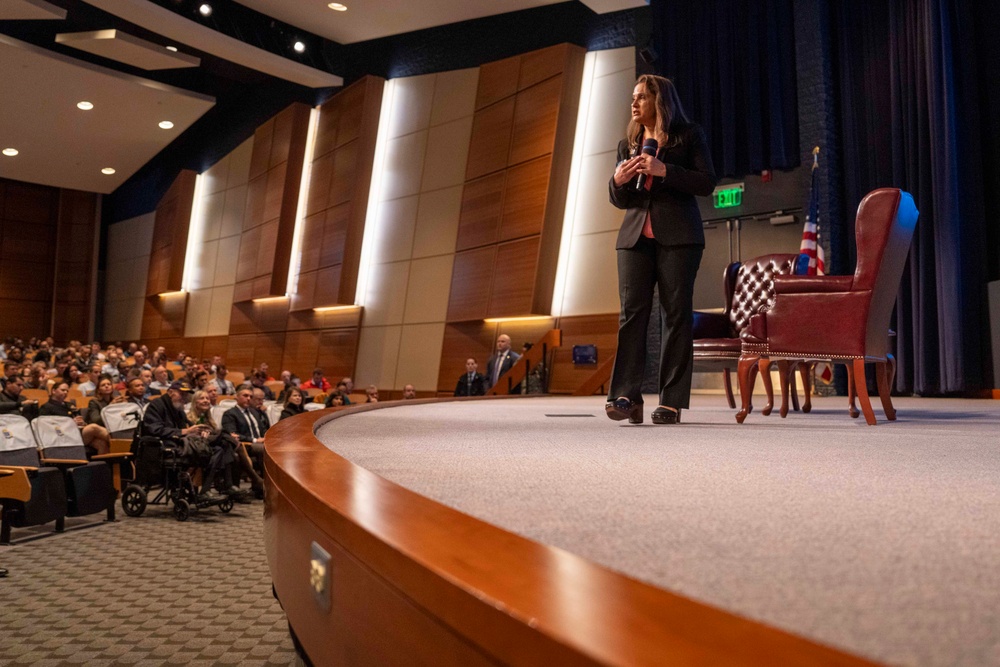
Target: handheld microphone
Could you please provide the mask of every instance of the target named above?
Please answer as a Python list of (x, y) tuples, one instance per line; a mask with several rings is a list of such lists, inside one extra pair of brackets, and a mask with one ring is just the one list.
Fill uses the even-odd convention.
[[(658, 149), (658, 143), (656, 139), (651, 138), (645, 140), (642, 147), (641, 153), (651, 155), (655, 157)], [(647, 174), (639, 174), (637, 185), (637, 190), (641, 190), (645, 189)]]

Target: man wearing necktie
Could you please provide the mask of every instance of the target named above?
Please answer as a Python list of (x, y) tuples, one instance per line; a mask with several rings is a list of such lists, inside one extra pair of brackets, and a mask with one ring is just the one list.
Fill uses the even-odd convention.
[(250, 443), (258, 442), (262, 440), (264, 430), (257, 417), (256, 412), (251, 406), (252, 390), (246, 387), (241, 387), (236, 394), (237, 405), (231, 408), (224, 413), (221, 420), (221, 427), (224, 432), (231, 433), (241, 442)]
[(458, 380), (454, 394), (456, 396), (478, 396), (485, 395), (486, 389), (486, 379), (482, 374), (477, 372), (478, 366), (477, 361), (473, 358), (466, 359), (466, 373), (461, 376)]
[[(509, 336), (505, 334), (501, 334), (497, 339), (496, 348), (496, 353), (490, 358), (487, 371), (487, 389), (493, 387), (506, 372), (508, 372), (520, 357), (520, 355), (511, 349), (511, 341)], [(519, 393), (519, 385), (514, 387), (512, 393)]]

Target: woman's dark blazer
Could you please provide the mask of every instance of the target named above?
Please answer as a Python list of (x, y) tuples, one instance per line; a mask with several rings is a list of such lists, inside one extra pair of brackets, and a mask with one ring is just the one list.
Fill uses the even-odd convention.
[[(657, 158), (666, 165), (666, 176), (654, 177), (650, 191), (637, 190), (637, 177), (620, 187), (615, 186), (613, 175), (609, 183), (611, 204), (627, 211), (616, 242), (616, 249), (633, 248), (640, 237), (648, 209), (655, 239), (663, 246), (687, 245), (705, 245), (701, 215), (694, 196), (708, 196), (714, 191), (717, 181), (704, 132), (696, 123), (672, 126), (668, 144), (657, 151)], [(618, 163), (633, 156), (626, 138), (618, 144)]]

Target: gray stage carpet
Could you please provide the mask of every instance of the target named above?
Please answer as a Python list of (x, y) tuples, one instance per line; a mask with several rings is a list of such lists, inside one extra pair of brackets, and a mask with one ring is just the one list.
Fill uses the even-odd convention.
[(791, 413), (787, 419), (754, 413), (739, 427), (721, 397), (697, 396), (679, 426), (628, 425), (605, 418), (602, 398), (542, 398), (413, 405), (348, 416), (321, 427), (318, 435), (330, 448), (367, 469), (419, 493), (528, 538), (562, 548), (652, 584), (877, 660), (910, 665), (1000, 665), (1000, 400), (896, 399), (899, 419), (870, 427), (847, 416), (844, 398), (817, 399), (810, 415)]

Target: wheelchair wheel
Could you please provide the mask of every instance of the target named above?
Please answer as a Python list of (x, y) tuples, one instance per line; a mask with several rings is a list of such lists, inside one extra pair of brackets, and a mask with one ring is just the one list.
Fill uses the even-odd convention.
[(234, 501), (232, 497), (228, 497), (219, 505), (219, 509), (224, 513), (229, 513), (233, 509), (234, 505)]
[(147, 497), (145, 492), (141, 487), (134, 485), (128, 485), (122, 495), (121, 504), (124, 511), (128, 516), (135, 517), (141, 516), (146, 508), (147, 504)]
[(190, 515), (190, 507), (188, 502), (182, 498), (175, 501), (173, 512), (176, 519), (182, 522), (187, 520)]

